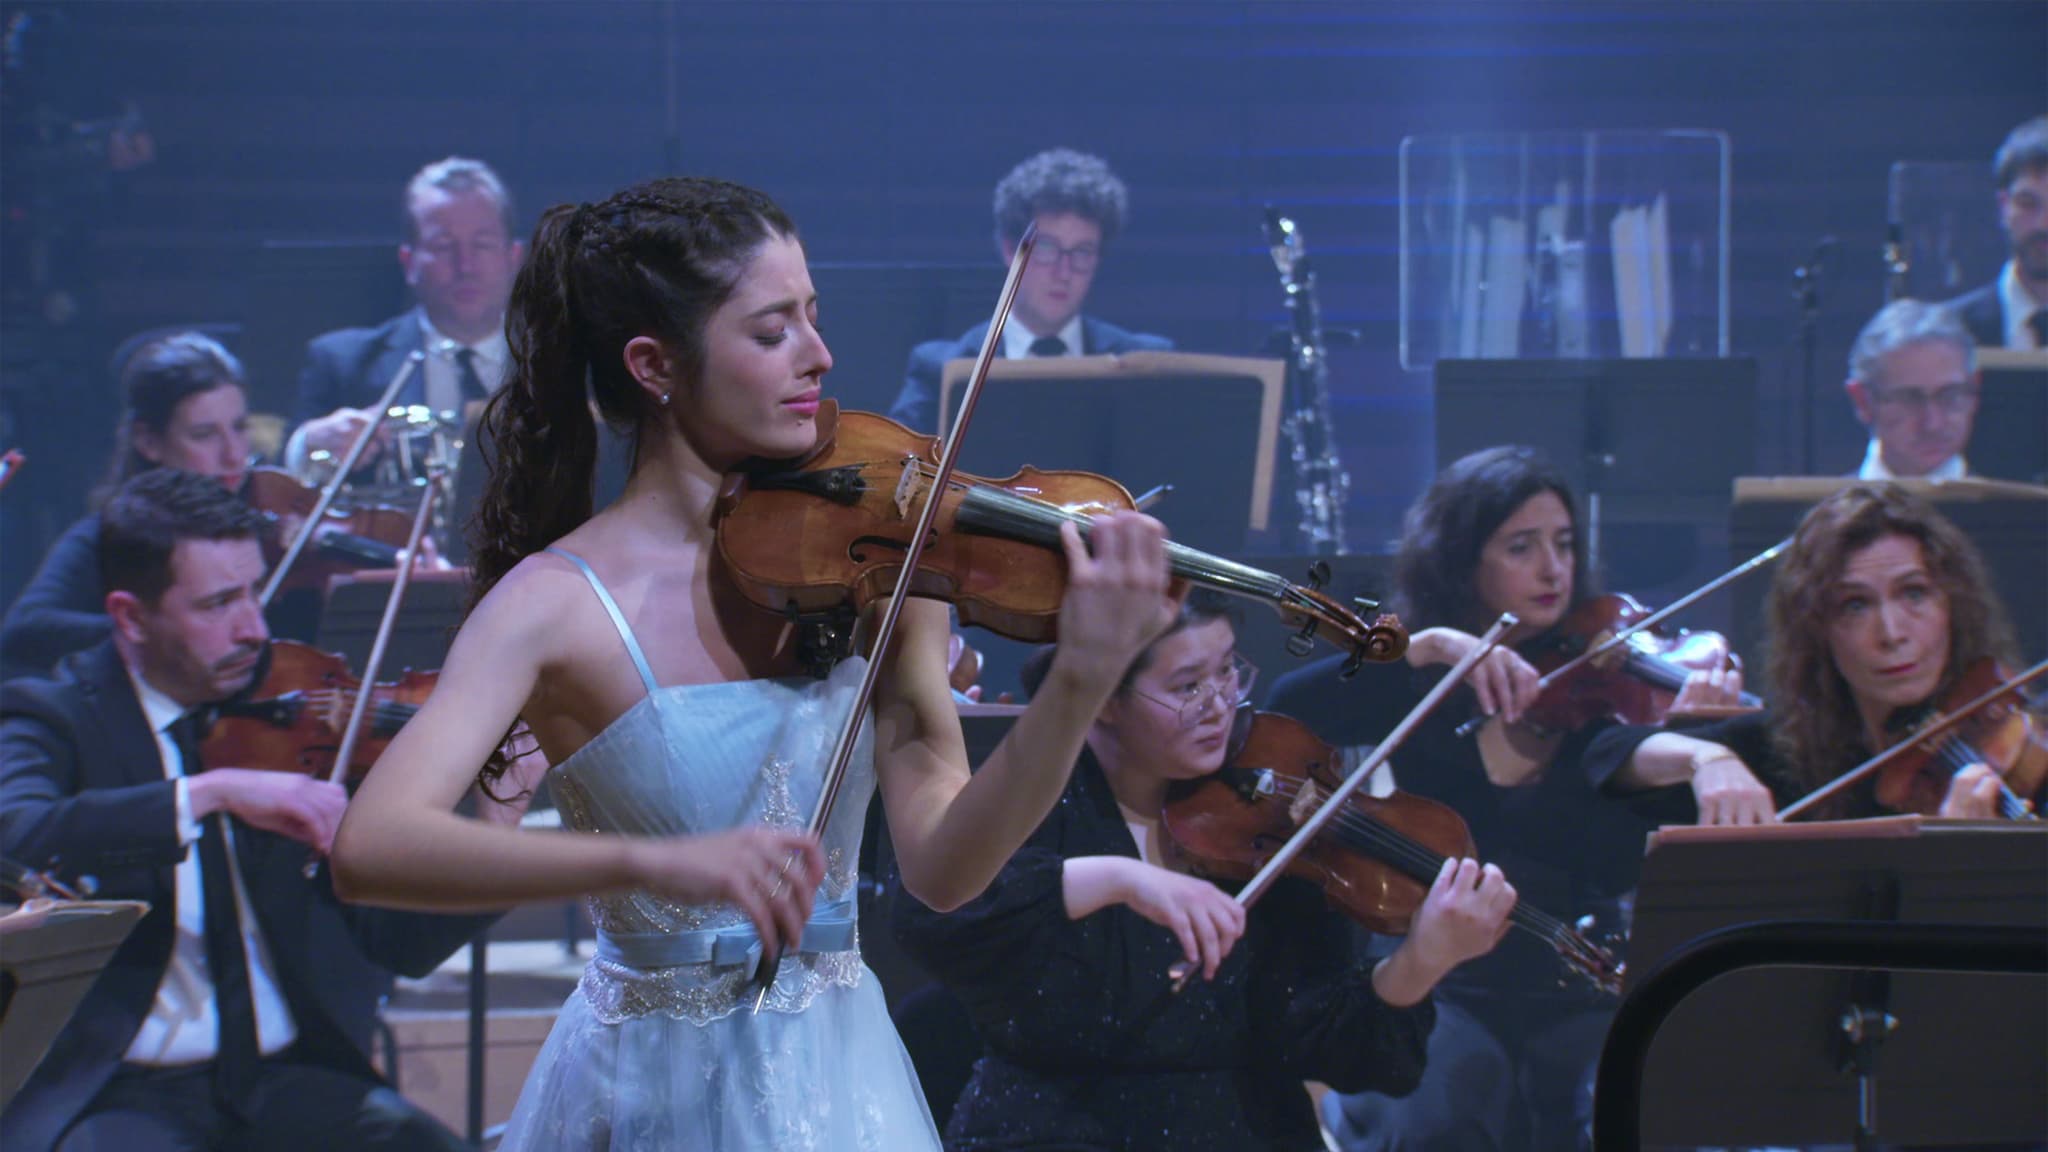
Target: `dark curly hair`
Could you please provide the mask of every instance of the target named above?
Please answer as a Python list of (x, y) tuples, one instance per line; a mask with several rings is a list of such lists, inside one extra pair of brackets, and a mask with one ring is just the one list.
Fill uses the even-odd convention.
[(1071, 213), (1097, 223), (1106, 245), (1122, 230), (1128, 209), (1128, 192), (1103, 159), (1062, 147), (1036, 154), (1017, 165), (997, 184), (993, 198), (997, 243), (1014, 244), (1037, 215)]
[[(1492, 534), (1531, 498), (1543, 492), (1555, 493), (1571, 514), (1575, 529), (1579, 522), (1576, 502), (1564, 474), (1532, 447), (1498, 446), (1469, 454), (1442, 470), (1406, 516), (1403, 537), (1394, 566), (1395, 605), (1410, 632), (1443, 625), (1474, 633), (1483, 632), (1491, 621), (1477, 591), (1476, 577), (1482, 550)], [(1573, 532), (1573, 603), (1584, 600), (1595, 594), (1588, 568), (1584, 533)]]
[[(752, 254), (770, 237), (795, 237), (793, 221), (765, 194), (736, 184), (706, 178), (665, 178), (633, 186), (595, 205), (557, 205), (543, 214), (512, 292), (506, 323), (512, 362), (506, 382), (486, 406), (480, 438), (487, 480), (468, 531), (472, 562), (471, 609), (515, 566), (589, 520), (593, 512), (598, 417), (631, 434), (636, 467), (641, 429), (660, 412), (625, 367), (624, 347), (637, 336), (657, 337), (684, 368), (682, 386), (692, 387), (702, 372), (704, 330), (712, 313), (731, 296)], [(479, 784), (489, 796), (509, 766), (510, 733), (479, 774)]]
[(171, 468), (153, 468), (126, 481), (109, 497), (101, 511), (96, 546), (101, 579), (107, 591), (126, 591), (153, 607), (174, 581), (172, 553), (180, 540), (258, 540), (268, 525), (262, 514), (210, 477)]
[(770, 237), (795, 237), (795, 224), (767, 195), (736, 184), (704, 178), (668, 178), (633, 186), (596, 205), (557, 205), (543, 214), (514, 285), (506, 321), (512, 368), (484, 415), (486, 484), (469, 532), (473, 565), (472, 606), (523, 558), (546, 547), (591, 517), (598, 437), (592, 404), (606, 422), (633, 434), (636, 462), (639, 428), (657, 409), (627, 371), (622, 350), (636, 336), (657, 337), (684, 366), (686, 387), (702, 372), (704, 328), (713, 312), (731, 295), (752, 253)]
[(1809, 791), (1841, 774), (1871, 751), (1848, 683), (1833, 661), (1829, 635), (1833, 617), (1831, 595), (1852, 554), (1887, 536), (1900, 536), (1918, 542), (1924, 563), (1948, 605), (1950, 642), (1938, 697), (1970, 666), (1986, 656), (2010, 662), (2016, 649), (2002, 605), (1997, 601), (1977, 550), (1959, 530), (1928, 503), (1892, 483), (1858, 483), (1837, 491), (1807, 512), (1776, 571), (1768, 600), (1770, 650), (1767, 664), (1773, 699), (1784, 703), (1773, 724), (1773, 741)]

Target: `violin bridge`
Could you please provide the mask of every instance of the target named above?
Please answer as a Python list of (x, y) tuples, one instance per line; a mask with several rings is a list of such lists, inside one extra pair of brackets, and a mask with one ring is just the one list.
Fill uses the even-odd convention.
[(913, 518), (913, 503), (921, 486), (918, 482), (922, 477), (921, 463), (918, 457), (912, 454), (904, 456), (900, 477), (894, 495), (894, 500), (900, 519), (909, 520)]
[(1323, 803), (1323, 790), (1313, 779), (1307, 779), (1303, 784), (1293, 801), (1289, 806), (1289, 817), (1297, 825), (1304, 823), (1313, 816)]

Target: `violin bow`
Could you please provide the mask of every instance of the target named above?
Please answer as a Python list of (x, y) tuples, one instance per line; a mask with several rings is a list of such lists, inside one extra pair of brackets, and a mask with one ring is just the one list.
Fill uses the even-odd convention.
[[(1504, 635), (1520, 621), (1511, 613), (1503, 613), (1469, 650), (1348, 777), (1326, 797), (1315, 811), (1232, 898), (1246, 909), (1253, 905), (1324, 827), (1342, 811), (1347, 800), (1402, 745), (1416, 727), (1465, 679), (1473, 667), (1496, 647)], [(1184, 968), (1176, 975), (1173, 987), (1177, 992), (1192, 974), (1192, 968)]]
[[(1755, 569), (1773, 561), (1793, 544), (1793, 537), (1789, 536), (1633, 624), (1613, 632), (1601, 643), (1586, 650), (1539, 679), (1535, 687), (1539, 694), (1578, 668), (1625, 644), (1631, 637), (1656, 626), (1685, 608)], [(1485, 725), (1492, 717), (1483, 715), (1470, 719), (1457, 730), (1458, 737), (1469, 737)]]
[[(807, 827), (811, 836), (822, 836), (844, 782), (853, 751), (864, 724), (915, 570), (933, 531), (942, 496), (949, 486), (966, 430), (990, 368), (1036, 239), (1035, 223), (1027, 226), (1017, 243), (999, 299), (973, 371), (964, 388), (951, 430), (947, 433), (920, 514), (902, 560), (898, 579), (874, 638), (869, 657), (850, 712), (843, 725)], [(764, 954), (753, 978), (758, 990), (752, 1010), (758, 1014), (773, 983), (781, 957), (780, 950), (774, 955)], [(779, 870), (771, 899), (779, 897), (796, 857), (793, 853)]]
[[(355, 750), (359, 742), (369, 704), (374, 695), (374, 686), (405, 594), (409, 587), (415, 560), (434, 506), (443, 489), (446, 472), (444, 467), (436, 466), (429, 474), (416, 511), (371, 648), (362, 670), (360, 680), (329, 776), (330, 782), (340, 784), (346, 782)], [(317, 861), (309, 860), (305, 870), (309, 879), (317, 869)]]
[(386, 412), (411, 375), (425, 362), (425, 352), (417, 349), (408, 355), (379, 398), (373, 412), (380, 414), (365, 424), (351, 443), (335, 473), (323, 487), (313, 508), (301, 524), (285, 554), (272, 572), (259, 598), (259, 607), (266, 608), (307, 545), (379, 427), (382, 413)]
[(1945, 734), (1978, 711), (2018, 688), (2048, 672), (2048, 660), (2043, 660), (1915, 732), (1783, 809), (1777, 815), (1781, 822), (1790, 820), (1804, 813), (1815, 805), (1876, 772), (1910, 749), (1931, 739)]

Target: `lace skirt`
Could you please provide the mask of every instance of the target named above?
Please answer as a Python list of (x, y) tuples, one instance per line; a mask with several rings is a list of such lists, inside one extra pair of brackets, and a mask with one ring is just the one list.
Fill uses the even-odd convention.
[(857, 981), (817, 988), (796, 1011), (739, 1009), (701, 1022), (658, 1010), (605, 1021), (589, 1002), (590, 978), (569, 998), (530, 1072), (500, 1147), (505, 1152), (649, 1152), (687, 1149), (696, 1152), (854, 1152), (939, 1152), (939, 1141), (911, 1062), (893, 1027), (877, 980), (863, 968)]

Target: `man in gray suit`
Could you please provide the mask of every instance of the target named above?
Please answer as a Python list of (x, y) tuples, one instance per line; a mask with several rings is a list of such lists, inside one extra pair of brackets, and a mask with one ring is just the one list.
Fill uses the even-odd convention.
[(2011, 254), (1998, 279), (1949, 303), (1981, 348), (2048, 349), (2048, 114), (2021, 123), (2007, 138), (1995, 157), (1994, 172), (2001, 223), (2009, 238)]
[[(1128, 190), (1101, 158), (1062, 148), (1041, 152), (1018, 165), (996, 186), (994, 202), (997, 249), (1007, 265), (1027, 225), (1037, 223), (1037, 238), (1031, 261), (1023, 274), (1011, 315), (998, 344), (998, 355), (1010, 358), (1073, 356), (1171, 349), (1172, 343), (1162, 336), (1133, 332), (1081, 314), (1104, 248), (1121, 231), (1127, 211)], [(938, 432), (940, 376), (947, 360), (976, 357), (989, 327), (984, 321), (957, 338), (922, 342), (911, 352), (904, 386), (888, 414), (918, 432)]]
[(428, 405), (438, 411), (460, 410), (467, 401), (486, 398), (503, 380), (509, 361), (503, 323), (512, 283), (524, 256), (525, 246), (513, 237), (513, 204), (501, 180), (488, 165), (473, 159), (450, 157), (425, 166), (410, 179), (405, 194), (406, 241), (397, 248), (397, 258), (418, 306), (373, 328), (349, 328), (323, 334), (310, 342), (300, 379), (296, 429), (286, 446), (286, 466), (299, 473), (312, 452), (341, 455), (372, 416), (368, 411), (413, 351), (425, 351), (428, 359), (398, 398), (399, 403)]

